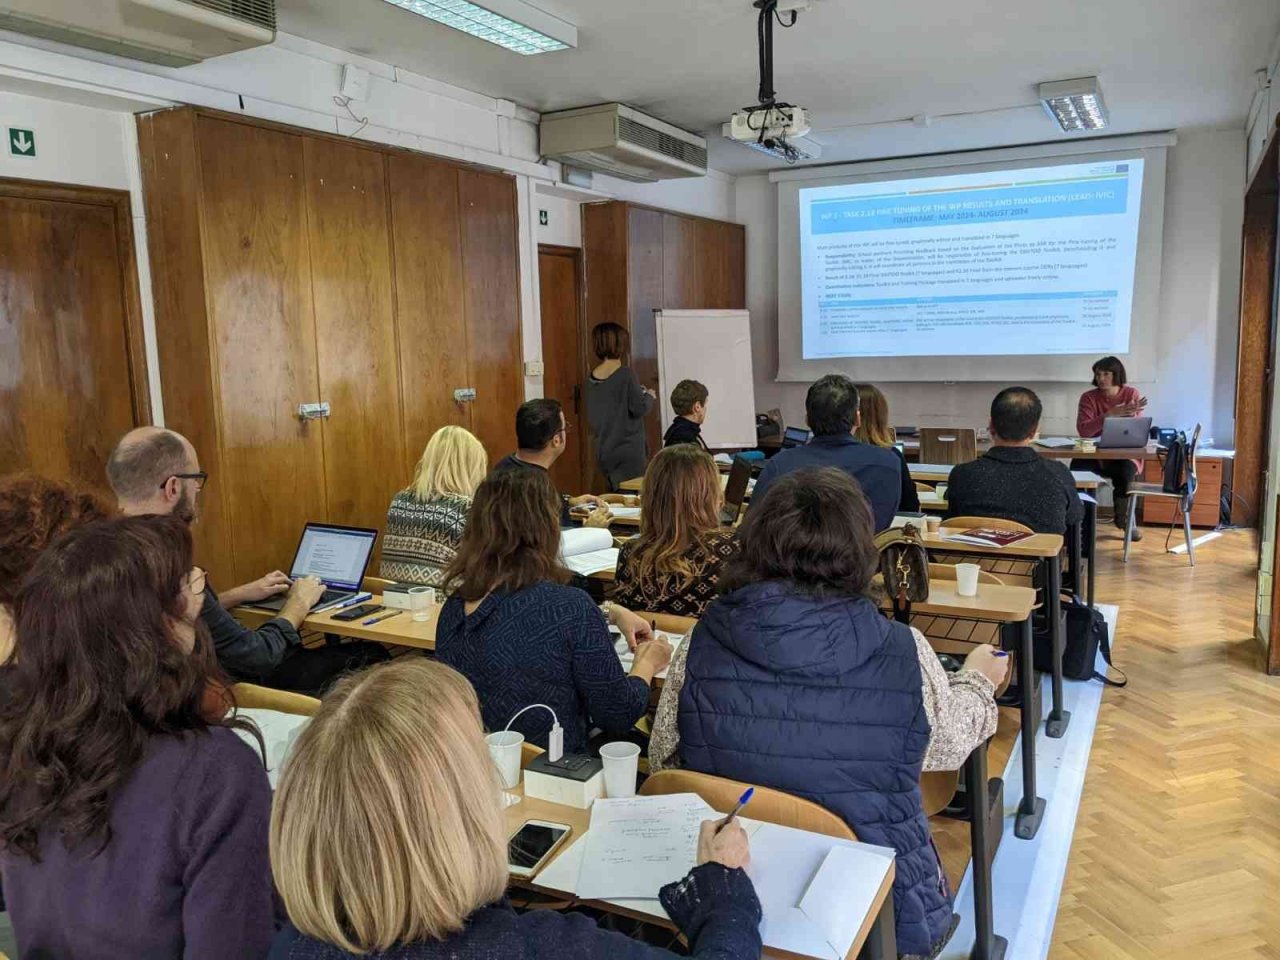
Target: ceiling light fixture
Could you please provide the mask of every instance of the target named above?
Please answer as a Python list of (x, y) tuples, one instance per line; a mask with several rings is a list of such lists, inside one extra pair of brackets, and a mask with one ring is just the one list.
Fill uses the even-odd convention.
[(386, 0), (388, 3), (522, 55), (530, 55), (560, 51), (577, 47), (577, 27), (520, 0), (485, 0), (483, 5), (465, 0)]
[(1069, 133), (1104, 129), (1109, 125), (1109, 117), (1097, 77), (1087, 77), (1063, 81), (1040, 83), (1038, 92), (1041, 102), (1047, 114), (1060, 125), (1063, 132)]

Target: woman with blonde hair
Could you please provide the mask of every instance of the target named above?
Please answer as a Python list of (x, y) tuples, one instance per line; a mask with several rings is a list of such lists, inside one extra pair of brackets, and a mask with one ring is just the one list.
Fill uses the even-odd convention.
[[(485, 744), (475, 691), (460, 674), (437, 662), (406, 658), (351, 677), (334, 690), (297, 740), (277, 791), (271, 821), (270, 854), (280, 893), (292, 923), (276, 938), (272, 960), (335, 960), (375, 953), (389, 960), (475, 960), (499, 956), (608, 956), (616, 960), (657, 960), (675, 955), (602, 930), (583, 915), (536, 911), (518, 915), (503, 900), (507, 884), (507, 824), (498, 781)], [(662, 904), (691, 945), (690, 955), (735, 960), (760, 956), (760, 905), (744, 868), (749, 858), (747, 836), (735, 822), (717, 834), (708, 820), (698, 841), (698, 865), (681, 881), (658, 891)]]
[(896, 446), (896, 433), (890, 424), (887, 401), (882, 392), (871, 383), (857, 383), (856, 387), (859, 398), (859, 418), (854, 437), (860, 442), (892, 450), (899, 458), (901, 470), (901, 493), (899, 510), (905, 512), (918, 512), (920, 508), (918, 495), (903, 452)]
[(614, 599), (628, 609), (698, 618), (716, 595), (720, 566), (738, 552), (733, 529), (722, 527), (719, 514), (723, 500), (719, 474), (711, 455), (690, 443), (662, 449), (648, 465), (641, 495), (641, 524), (639, 536), (623, 545), (619, 558)]
[(388, 511), (380, 573), (383, 578), (441, 588), (443, 571), (453, 561), (463, 534), (475, 492), (488, 471), (488, 456), (481, 442), (464, 428), (450, 424), (437, 430), (430, 439), (417, 465), (413, 482), (409, 488), (395, 495)]

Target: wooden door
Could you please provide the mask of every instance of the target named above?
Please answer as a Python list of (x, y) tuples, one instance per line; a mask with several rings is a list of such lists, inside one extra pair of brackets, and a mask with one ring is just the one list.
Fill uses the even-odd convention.
[(411, 480), (400, 467), (405, 463), (400, 407), (399, 362), (394, 321), (390, 235), (385, 155), (377, 150), (320, 138), (305, 138), (304, 149), (308, 203), (308, 236), (315, 321), (315, 337), (320, 399), (331, 404), (331, 415), (323, 421), (324, 475), (330, 522), (382, 529), (392, 495)]
[[(660, 392), (658, 370), (655, 310), (670, 306), (665, 289), (665, 270), (664, 215), (656, 211), (640, 208), (631, 208), (628, 218), (629, 235), (628, 268), (630, 283), (630, 305), (631, 365), (641, 385)], [(647, 454), (652, 457), (660, 448), (662, 440), (661, 405), (657, 403), (645, 423)]]
[(472, 384), (477, 394), (471, 410), (472, 431), (481, 441), (494, 461), (515, 449), (514, 417), (523, 397), (516, 193), (513, 177), (470, 169), (459, 172), (459, 188), (465, 305)]
[(586, 412), (583, 393), (585, 378), (582, 352), (583, 332), (581, 328), (581, 253), (577, 249), (544, 245), (539, 247), (539, 276), (544, 376), (544, 397), (560, 401), (571, 427), (566, 451), (551, 469), (552, 476), (559, 490), (570, 494), (604, 491), (590, 486), (591, 477), (584, 474), (585, 438), (589, 432), (585, 426)]
[[(398, 333), (400, 348), (400, 381), (404, 424), (405, 484), (432, 434), (442, 426), (453, 424), (471, 429), (470, 406), (454, 401), (454, 391), (472, 385), (465, 307), (457, 167), (427, 158), (400, 154), (389, 157), (390, 212), (393, 239)], [(505, 455), (508, 450), (487, 450), (494, 461)]]
[(0, 182), (0, 386), (0, 475), (23, 469), (105, 490), (105, 462), (115, 442), (131, 427), (151, 422), (128, 193), (8, 180)]
[(198, 125), (202, 194), (204, 256), (215, 389), (220, 419), (223, 474), (211, 479), (222, 488), (232, 545), (234, 578), (241, 583), (288, 563), (304, 523), (327, 517), (322, 424), (298, 420), (299, 403), (320, 401), (307, 222), (307, 195), (302, 137), (253, 125), (201, 116)]

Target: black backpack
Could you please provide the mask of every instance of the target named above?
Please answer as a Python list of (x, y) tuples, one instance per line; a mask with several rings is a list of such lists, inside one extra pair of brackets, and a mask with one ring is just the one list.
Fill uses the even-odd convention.
[(1162, 490), (1166, 493), (1194, 497), (1196, 491), (1190, 485), (1190, 479), (1187, 472), (1189, 456), (1189, 444), (1185, 432), (1179, 430), (1168, 444), (1163, 466)]
[[(1064, 678), (1075, 680), (1097, 679), (1110, 686), (1125, 687), (1128, 680), (1121, 673), (1121, 680), (1114, 680), (1095, 669), (1097, 653), (1100, 649), (1107, 665), (1112, 666), (1108, 626), (1103, 615), (1076, 597), (1063, 603), (1064, 637), (1062, 670)], [(1034, 667), (1043, 672), (1052, 672), (1052, 651), (1048, 629), (1038, 630), (1034, 638)]]

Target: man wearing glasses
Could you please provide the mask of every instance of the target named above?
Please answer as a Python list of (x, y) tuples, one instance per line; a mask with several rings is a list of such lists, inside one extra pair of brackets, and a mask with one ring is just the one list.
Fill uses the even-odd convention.
[[(217, 594), (210, 583), (205, 590), (200, 617), (211, 634), (218, 662), (233, 679), (316, 695), (343, 672), (387, 659), (386, 651), (378, 644), (351, 643), (308, 650), (302, 646), (298, 629), (325, 590), (324, 584), (317, 578), (301, 578), (295, 582), (278, 569), (255, 581)], [(200, 469), (197, 452), (187, 439), (178, 433), (153, 426), (135, 429), (120, 440), (107, 462), (107, 477), (125, 515), (173, 514), (189, 524), (199, 519), (199, 497), (209, 475)], [(289, 594), (279, 615), (253, 631), (239, 623), (227, 612), (242, 604), (264, 600), (283, 593)]]

